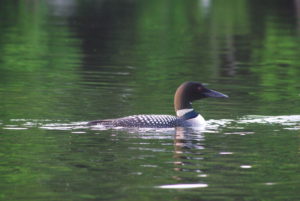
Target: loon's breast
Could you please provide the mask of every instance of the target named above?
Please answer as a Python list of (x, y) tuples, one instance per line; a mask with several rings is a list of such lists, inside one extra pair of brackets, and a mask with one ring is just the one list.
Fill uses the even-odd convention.
[(206, 126), (206, 122), (204, 118), (203, 118), (199, 113), (196, 117), (185, 120), (182, 121), (180, 126), (187, 127), (204, 127)]

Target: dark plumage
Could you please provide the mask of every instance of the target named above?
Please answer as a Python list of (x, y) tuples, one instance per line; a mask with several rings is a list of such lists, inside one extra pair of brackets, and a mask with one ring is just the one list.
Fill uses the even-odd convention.
[(154, 127), (161, 128), (175, 127), (177, 124), (178, 119), (176, 116), (168, 115), (132, 115), (134, 116), (129, 116), (121, 118), (114, 119), (98, 120), (90, 122), (89, 121), (89, 125), (93, 125), (100, 124), (104, 126), (113, 127), (137, 127), (150, 128)]

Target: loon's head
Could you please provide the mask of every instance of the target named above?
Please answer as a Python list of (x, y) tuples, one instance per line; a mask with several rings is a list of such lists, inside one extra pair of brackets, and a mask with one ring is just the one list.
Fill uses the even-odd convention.
[(192, 108), (191, 103), (192, 102), (196, 100), (209, 97), (220, 98), (228, 98), (228, 96), (219, 92), (205, 88), (201, 83), (197, 82), (185, 82), (179, 86), (176, 91), (174, 99), (174, 103), (175, 111), (177, 111), (183, 109), (190, 109)]

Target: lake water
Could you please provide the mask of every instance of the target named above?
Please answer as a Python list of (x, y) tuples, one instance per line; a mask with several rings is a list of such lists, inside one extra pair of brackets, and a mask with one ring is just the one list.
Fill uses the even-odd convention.
[[(140, 1), (131, 0), (99, 1), (52, 0), (44, 1), (15, 1), (5, 0), (0, 2), (0, 178), (0, 200), (98, 200), (146, 201), (170, 200), (237, 201), (262, 200), (267, 201), (300, 200), (300, 139), (300, 0), (226, 0), (170, 1), (166, 0)], [(181, 83), (188, 80), (199, 81), (216, 90), (229, 95), (229, 99), (206, 99), (193, 103), (194, 108), (202, 114), (209, 124), (204, 131), (180, 128), (172, 129), (107, 129), (85, 126), (85, 122), (97, 119), (119, 117), (135, 114), (174, 114), (173, 103), (174, 92)]]

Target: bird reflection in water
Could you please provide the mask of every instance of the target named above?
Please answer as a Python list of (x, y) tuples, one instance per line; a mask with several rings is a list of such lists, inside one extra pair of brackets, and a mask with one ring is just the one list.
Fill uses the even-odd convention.
[[(200, 156), (202, 155), (201, 151), (198, 150), (202, 150), (205, 148), (203, 143), (204, 139), (204, 137), (201, 131), (190, 128), (181, 127), (177, 127), (176, 130), (174, 142), (174, 165), (174, 169), (175, 171), (184, 172), (198, 172), (196, 173), (202, 172), (197, 166), (198, 162), (196, 161), (204, 159)], [(177, 180), (184, 180), (179, 176), (174, 176), (173, 178)]]

